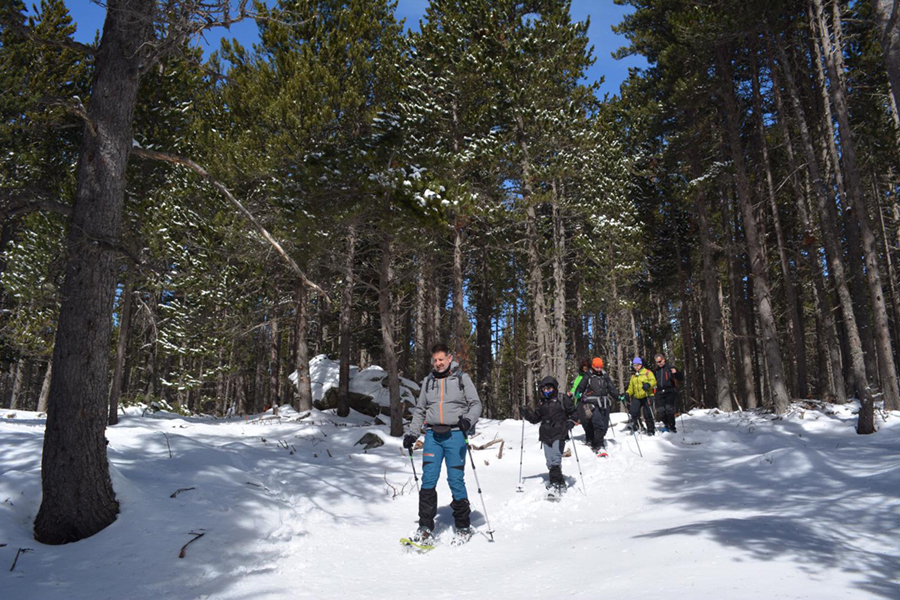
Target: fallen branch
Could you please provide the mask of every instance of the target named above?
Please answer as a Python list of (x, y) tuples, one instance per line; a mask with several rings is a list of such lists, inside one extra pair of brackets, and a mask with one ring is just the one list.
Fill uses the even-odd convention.
[(179, 558), (185, 558), (186, 549), (188, 545), (199, 539), (205, 535), (205, 532), (198, 533), (193, 531), (189, 534), (196, 536), (182, 547), (179, 554)]
[(170, 458), (174, 458), (173, 457), (171, 449), (169, 442), (169, 439), (167, 433), (164, 432), (164, 435), (166, 439), (169, 456)]
[(10, 573), (15, 569), (19, 556), (28, 552), (33, 552), (34, 550), (30, 548), (19, 548), (17, 552), (14, 560), (10, 569)]
[(483, 445), (479, 446), (470, 446), (474, 450), (484, 450), (498, 443), (504, 444), (504, 440), (499, 438), (495, 438), (495, 439)]
[(191, 487), (187, 488), (181, 488), (177, 489), (174, 493), (170, 495), (170, 498), (176, 498), (179, 493), (188, 491), (193, 490), (196, 488), (194, 487)]
[(321, 287), (309, 280), (294, 260), (286, 253), (282, 247), (254, 216), (251, 212), (240, 203), (223, 184), (211, 176), (207, 171), (194, 161), (183, 157), (133, 146), (131, 152), (137, 157), (170, 163), (187, 167), (197, 173), (225, 196), (254, 226), (258, 231), (281, 256), (303, 283), (314, 290), (331, 306), (331, 299)]

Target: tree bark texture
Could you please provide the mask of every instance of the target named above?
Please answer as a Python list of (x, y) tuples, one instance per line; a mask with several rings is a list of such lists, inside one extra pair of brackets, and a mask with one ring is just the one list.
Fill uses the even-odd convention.
[(301, 412), (310, 411), (313, 406), (313, 401), (310, 376), (308, 339), (309, 319), (309, 309), (308, 288), (302, 284), (297, 286), (295, 312), (296, 316), (295, 365), (297, 376), (297, 410)]
[(75, 196), (67, 243), (67, 256), (55, 350), (42, 464), (42, 503), (34, 524), (36, 540), (50, 545), (78, 541), (99, 532), (115, 520), (118, 509), (109, 473), (104, 432), (108, 416), (108, 357), (116, 276), (115, 261), (121, 227), (126, 165), (132, 145), (132, 124), (145, 46), (152, 38), (155, 0), (110, 0), (96, 58), (86, 125), (79, 154)]
[[(351, 330), (353, 310), (353, 298), (355, 283), (355, 275), (354, 264), (356, 251), (357, 229), (355, 224), (351, 224), (348, 229), (347, 250), (345, 257), (339, 321), (340, 330), (338, 403), (337, 414), (341, 417), (346, 417), (350, 414), (349, 395), (351, 340)], [(419, 346), (419, 325), (417, 321), (416, 334), (416, 348), (418, 354)]]
[(389, 233), (382, 233), (379, 279), (378, 298), (383, 346), (384, 365), (387, 375), (390, 398), (390, 434), (395, 437), (403, 436), (403, 410), (401, 402), (397, 355), (393, 330), (394, 314), (391, 289), (393, 277), (392, 260), (392, 248), (393, 240)]

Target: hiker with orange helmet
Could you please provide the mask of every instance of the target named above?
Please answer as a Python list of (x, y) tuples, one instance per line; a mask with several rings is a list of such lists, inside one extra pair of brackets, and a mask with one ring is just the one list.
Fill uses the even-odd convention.
[(579, 411), (585, 431), (585, 442), (596, 453), (605, 447), (605, 436), (609, 427), (610, 419), (610, 411), (614, 398), (618, 397), (619, 393), (613, 382), (603, 367), (603, 359), (596, 357), (591, 360), (590, 368), (581, 380), (575, 392), (575, 396), (580, 398)]

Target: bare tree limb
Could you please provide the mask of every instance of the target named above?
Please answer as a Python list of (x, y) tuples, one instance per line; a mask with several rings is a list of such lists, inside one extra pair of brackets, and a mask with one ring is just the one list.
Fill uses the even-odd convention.
[(319, 286), (307, 278), (307, 277), (293, 259), (286, 253), (282, 247), (249, 210), (240, 203), (223, 184), (211, 176), (208, 172), (195, 162), (186, 158), (161, 152), (149, 150), (137, 147), (132, 147), (132, 154), (141, 158), (166, 162), (187, 167), (197, 173), (225, 196), (254, 226), (258, 231), (281, 256), (303, 283), (317, 292), (330, 306), (331, 300), (325, 291)]
[(184, 558), (186, 553), (187, 546), (196, 541), (205, 535), (205, 532), (200, 532), (200, 533), (192, 531), (190, 534), (196, 536), (182, 547), (179, 554), (179, 558)]

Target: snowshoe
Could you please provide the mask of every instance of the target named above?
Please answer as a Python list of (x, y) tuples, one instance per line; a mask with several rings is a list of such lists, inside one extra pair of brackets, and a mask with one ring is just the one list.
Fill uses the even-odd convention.
[(436, 547), (432, 544), (418, 543), (408, 538), (401, 538), (400, 541), (401, 545), (409, 551), (414, 552), (421, 554), (427, 553)]
[(407, 550), (416, 552), (421, 554), (435, 549), (433, 533), (425, 527), (420, 527), (411, 538), (401, 538), (400, 542)]
[(463, 545), (469, 541), (473, 536), (475, 532), (472, 527), (465, 527), (461, 528), (458, 528), (455, 533), (453, 538), (450, 543), (451, 546), (459, 546)]
[(565, 493), (567, 488), (565, 485), (553, 484), (555, 485), (548, 485), (546, 489), (545, 500), (556, 502), (560, 500)]

